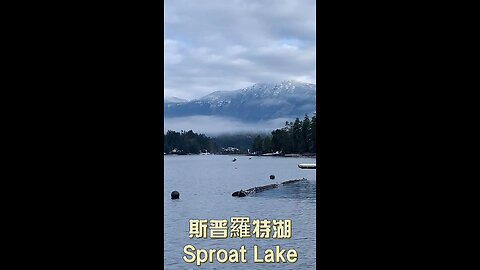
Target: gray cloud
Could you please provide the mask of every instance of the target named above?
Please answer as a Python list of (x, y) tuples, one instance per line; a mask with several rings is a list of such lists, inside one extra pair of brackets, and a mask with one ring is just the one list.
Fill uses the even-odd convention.
[(197, 98), (217, 90), (233, 90), (249, 86), (258, 82), (277, 82), (285, 80), (294, 80), (316, 83), (316, 45), (315, 0), (268, 0), (244, 1), (204, 0), (200, 1), (190, 0), (166, 0), (165, 5), (165, 29), (164, 43), (165, 67), (164, 96), (175, 96), (188, 99)]

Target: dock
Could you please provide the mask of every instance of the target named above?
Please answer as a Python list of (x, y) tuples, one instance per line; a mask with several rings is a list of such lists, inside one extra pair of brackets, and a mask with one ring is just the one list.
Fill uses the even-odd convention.
[(298, 167), (301, 169), (316, 169), (316, 164), (298, 164)]

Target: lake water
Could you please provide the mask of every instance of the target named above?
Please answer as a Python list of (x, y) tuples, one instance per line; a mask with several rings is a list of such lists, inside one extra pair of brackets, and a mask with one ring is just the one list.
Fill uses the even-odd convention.
[[(164, 269), (316, 269), (316, 170), (300, 169), (296, 166), (300, 163), (317, 163), (314, 158), (257, 157), (239, 156), (210, 155), (168, 156), (164, 158), (164, 255)], [(189, 219), (227, 219), (230, 228), (230, 217), (250, 217), (252, 238), (203, 239), (189, 238)], [(246, 257), (248, 263), (220, 263), (214, 259), (214, 263), (205, 263), (199, 267), (194, 264), (186, 263), (183, 259), (185, 246), (191, 244), (197, 249), (239, 249), (243, 244), (247, 250)], [(257, 239), (253, 233), (254, 227), (252, 223), (254, 219), (283, 220), (292, 219), (292, 237), (288, 239)], [(259, 257), (264, 258), (264, 249), (275, 249), (276, 244), (286, 250), (285, 257), (289, 249), (294, 248), (298, 254), (298, 261), (294, 263), (253, 263), (254, 244), (259, 246)], [(241, 198), (231, 196), (234, 191), (300, 178), (305, 178), (309, 181), (295, 183)], [(171, 200), (170, 194), (174, 190), (180, 191), (180, 200)], [(273, 173), (275, 180), (268, 179)], [(232, 163), (233, 158), (238, 160)]]

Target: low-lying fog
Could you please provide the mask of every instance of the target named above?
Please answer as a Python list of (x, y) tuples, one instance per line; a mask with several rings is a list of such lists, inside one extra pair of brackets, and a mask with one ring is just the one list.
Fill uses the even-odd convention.
[(169, 130), (179, 131), (184, 130), (192, 130), (196, 133), (202, 133), (211, 136), (215, 136), (223, 134), (240, 133), (269, 133), (276, 129), (285, 127), (285, 122), (293, 120), (290, 118), (281, 118), (265, 121), (251, 123), (243, 122), (233, 118), (220, 117), (216, 116), (191, 116), (189, 117), (164, 118), (164, 130), (165, 134)]

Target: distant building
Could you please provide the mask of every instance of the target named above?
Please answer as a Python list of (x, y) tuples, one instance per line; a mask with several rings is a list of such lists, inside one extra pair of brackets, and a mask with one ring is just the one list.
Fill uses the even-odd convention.
[(231, 154), (240, 153), (240, 150), (238, 148), (232, 147), (228, 147), (226, 148), (221, 148), (221, 152), (225, 154)]
[(181, 150), (179, 150), (176, 148), (174, 149), (171, 151), (170, 150), (170, 154), (180, 154), (184, 152)]

